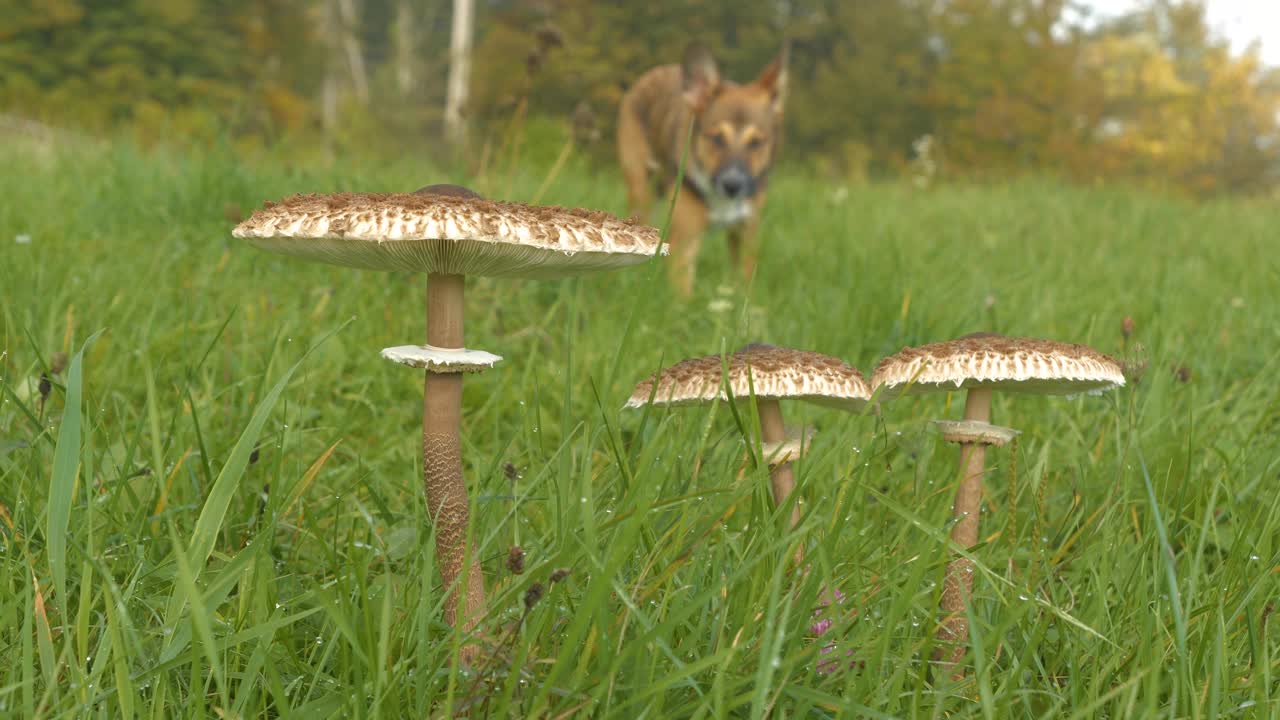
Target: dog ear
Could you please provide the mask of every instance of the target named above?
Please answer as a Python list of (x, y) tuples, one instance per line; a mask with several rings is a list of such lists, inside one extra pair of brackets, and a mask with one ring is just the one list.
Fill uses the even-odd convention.
[(696, 110), (701, 110), (709, 99), (714, 95), (720, 83), (720, 76), (717, 64), (710, 50), (700, 43), (690, 43), (685, 51), (682, 64), (683, 96), (687, 104)]
[(788, 63), (790, 42), (785, 42), (779, 54), (761, 73), (755, 82), (760, 87), (770, 94), (773, 111), (777, 114), (781, 114), (786, 94), (788, 75)]

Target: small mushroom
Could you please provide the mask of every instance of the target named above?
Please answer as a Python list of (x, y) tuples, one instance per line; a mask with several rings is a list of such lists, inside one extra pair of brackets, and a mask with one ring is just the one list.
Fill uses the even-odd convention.
[[(626, 266), (646, 261), (660, 250), (658, 230), (602, 212), (490, 201), (459, 185), (435, 185), (410, 193), (384, 194), (350, 193), (293, 196), (276, 203), (269, 202), (233, 230), (234, 235), (268, 251), (350, 267), (427, 273), (427, 345), (386, 348), (381, 355), (395, 362), (425, 369), (423, 430), (424, 479), (428, 511), (436, 527), (436, 545), (440, 569), (448, 594), (444, 608), (445, 621), (470, 630), (484, 612), (484, 581), (473, 551), (469, 568), (464, 569), (469, 508), (461, 461), (460, 420), (462, 373), (482, 371), (502, 358), (463, 347), (464, 276), (552, 278)], [(458, 592), (465, 592), (466, 602), (459, 611)]]
[[(722, 379), (735, 399), (746, 399), (754, 396), (760, 421), (762, 446), (771, 465), (771, 483), (775, 504), (780, 507), (794, 489), (795, 482), (791, 464), (793, 450), (783, 424), (779, 400), (796, 399), (853, 412), (861, 411), (868, 403), (871, 391), (861, 373), (837, 358), (819, 353), (761, 344), (749, 344), (727, 358), (727, 378), (724, 372), (724, 358), (716, 355), (682, 361), (639, 383), (624, 407), (641, 408), (652, 402), (658, 406), (702, 405), (727, 398)], [(797, 505), (792, 511), (790, 526), (795, 527), (801, 517)]]
[[(884, 401), (904, 394), (967, 389), (964, 422), (937, 421), (944, 440), (961, 444), (961, 465), (964, 469), (953, 508), (952, 541), (965, 549), (977, 544), (986, 447), (1005, 445), (1018, 431), (989, 424), (992, 391), (1054, 395), (1097, 394), (1126, 383), (1119, 362), (1086, 346), (1027, 338), (1007, 337), (991, 333), (976, 333), (955, 340), (906, 349), (878, 363), (871, 382)], [(949, 563), (941, 604), (944, 617), (938, 638), (952, 647), (946, 664), (955, 665), (963, 656), (969, 630), (964, 610), (973, 585), (972, 562), (960, 556)], [(965, 673), (960, 668), (952, 673), (960, 678)]]

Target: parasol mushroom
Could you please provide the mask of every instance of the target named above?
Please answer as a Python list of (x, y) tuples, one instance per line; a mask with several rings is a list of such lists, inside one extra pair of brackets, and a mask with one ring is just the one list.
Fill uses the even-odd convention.
[[(1086, 346), (1029, 338), (1007, 337), (992, 333), (976, 333), (954, 340), (905, 349), (881, 361), (873, 373), (872, 384), (883, 401), (909, 393), (966, 389), (964, 422), (936, 422), (945, 441), (961, 444), (962, 475), (953, 508), (952, 540), (961, 548), (977, 545), (986, 445), (1002, 446), (1013, 438), (1017, 431), (990, 424), (991, 397), (994, 391), (1054, 395), (1097, 394), (1126, 383), (1119, 362)], [(954, 666), (963, 656), (969, 632), (965, 608), (973, 587), (972, 562), (959, 556), (948, 564), (941, 605), (944, 617), (938, 638), (952, 647), (946, 663)], [(953, 671), (956, 677), (963, 677), (963, 669)]]
[[(484, 581), (478, 561), (464, 569), (469, 506), (462, 470), (460, 432), (462, 373), (482, 371), (501, 359), (497, 356), (463, 347), (465, 276), (552, 278), (642, 263), (660, 251), (658, 230), (601, 212), (486, 200), (470, 190), (454, 185), (435, 185), (413, 193), (297, 195), (266, 205), (236, 227), (232, 234), (272, 252), (356, 268), (427, 273), (427, 345), (386, 348), (381, 355), (396, 362), (425, 369), (423, 431), (424, 480), (428, 511), (436, 527), (436, 550), (447, 595), (444, 607), (445, 622), (470, 630), (484, 612)], [(465, 602), (459, 610), (458, 593), (465, 593)]]
[[(796, 485), (790, 462), (799, 457), (800, 441), (787, 439), (778, 400), (796, 399), (849, 411), (861, 411), (869, 401), (871, 390), (860, 372), (837, 358), (820, 353), (756, 343), (745, 346), (727, 358), (727, 378), (723, 358), (718, 355), (684, 360), (639, 383), (624, 407), (640, 408), (652, 403), (658, 406), (681, 406), (709, 404), (718, 399), (727, 399), (721, 382), (726, 379), (729, 392), (738, 399), (754, 397), (760, 421), (763, 450), (772, 467), (770, 475), (774, 501), (777, 506), (783, 505)], [(795, 527), (801, 518), (798, 505), (791, 511), (790, 526)]]

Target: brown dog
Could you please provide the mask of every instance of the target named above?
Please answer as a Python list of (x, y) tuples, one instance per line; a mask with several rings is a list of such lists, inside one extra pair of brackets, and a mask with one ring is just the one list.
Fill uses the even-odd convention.
[[(728, 229), (730, 254), (748, 281), (754, 270), (757, 252), (756, 231), (766, 193), (767, 177), (779, 147), (786, 79), (786, 49), (750, 84), (738, 84), (721, 78), (715, 60), (706, 48), (695, 43), (686, 50), (682, 65), (659, 66), (642, 75), (621, 100), (617, 129), (619, 158), (627, 186), (629, 211), (634, 214), (649, 212), (655, 184), (662, 197), (672, 190), (684, 157), (683, 187), (676, 198), (669, 235), (673, 284), (686, 297), (692, 292), (697, 254), (707, 226)], [(685, 139), (693, 139), (685, 158)]]

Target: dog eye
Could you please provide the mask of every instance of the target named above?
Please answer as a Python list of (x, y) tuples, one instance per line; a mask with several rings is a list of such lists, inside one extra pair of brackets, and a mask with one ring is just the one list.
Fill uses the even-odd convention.
[(762, 138), (754, 136), (747, 142), (747, 146), (749, 150), (756, 150), (763, 146), (764, 142)]
[(714, 133), (708, 137), (716, 148), (723, 149), (727, 146), (727, 141), (722, 133)]

